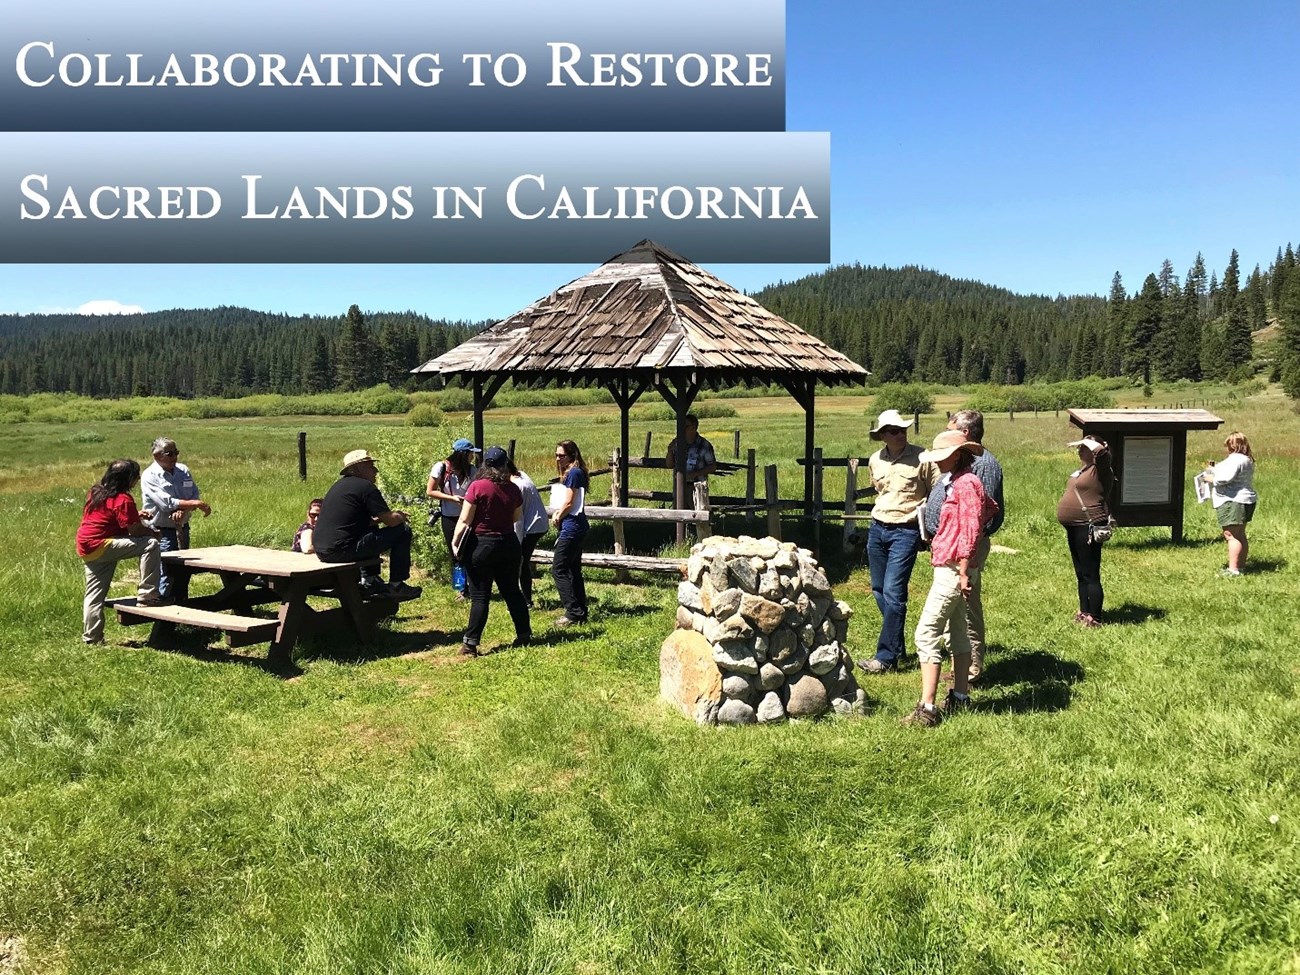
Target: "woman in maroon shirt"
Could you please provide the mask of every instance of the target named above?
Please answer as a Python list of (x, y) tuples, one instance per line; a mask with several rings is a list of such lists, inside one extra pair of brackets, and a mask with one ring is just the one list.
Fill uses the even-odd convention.
[(510, 481), (508, 470), (509, 457), (501, 447), (491, 447), (483, 454), (483, 468), (466, 492), (452, 539), (452, 550), (466, 570), (471, 602), (469, 619), (460, 652), (466, 656), (476, 656), (489, 613), (492, 587), (494, 581), (508, 608), (515, 628), (515, 646), (526, 645), (531, 639), (531, 625), (527, 606), (519, 585), (521, 547), (513, 526), (521, 513), (523, 498), (519, 488)]

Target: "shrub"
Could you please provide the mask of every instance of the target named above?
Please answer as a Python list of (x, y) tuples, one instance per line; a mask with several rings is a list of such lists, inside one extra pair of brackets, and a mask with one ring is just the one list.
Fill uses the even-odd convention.
[(448, 571), (449, 559), (439, 531), (430, 530), (427, 524), (429, 512), (436, 509), (429, 504), (425, 494), (432, 455), (442, 456), (430, 448), (427, 441), (399, 429), (385, 428), (375, 438), (379, 472), (378, 484), (387, 501), (393, 508), (407, 511), (411, 515), (413, 535), (412, 556), (413, 563), (442, 572)]
[(432, 428), (441, 427), (444, 422), (444, 414), (436, 405), (426, 402), (414, 405), (406, 417), (406, 424), (410, 426)]
[[(667, 403), (662, 403), (633, 408), (629, 414), (630, 419), (640, 421), (652, 421), (675, 420), (676, 414)], [(697, 403), (692, 408), (691, 413), (701, 420), (738, 416), (735, 408), (725, 403)]]
[(905, 415), (920, 413), (924, 414), (932, 411), (934, 406), (934, 396), (929, 388), (921, 384), (909, 384), (887, 383), (876, 388), (868, 415), (877, 414), (888, 409), (894, 409)]
[(471, 391), (463, 388), (456, 387), (446, 389), (441, 392), (439, 398), (441, 409), (445, 412), (465, 412), (473, 410), (473, 395)]

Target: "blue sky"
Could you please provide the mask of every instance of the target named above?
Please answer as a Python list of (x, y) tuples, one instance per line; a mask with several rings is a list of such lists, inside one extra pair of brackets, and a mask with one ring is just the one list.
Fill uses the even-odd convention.
[[(1300, 241), (1300, 132), (1293, 92), (1295, 51), (1300, 49), (1300, 2), (1267, 0), (1251, 4), (1096, 2), (1087, 4), (787, 1), (787, 129), (830, 132), (832, 141), (832, 263), (916, 264), (1028, 293), (1105, 293), (1117, 269), (1131, 292), (1168, 257), (1182, 276), (1200, 250), (1220, 276), (1233, 247), (1240, 251), (1243, 271), (1271, 262), (1279, 245)], [(100, 265), (0, 266), (0, 313), (69, 310), (99, 300), (152, 310), (225, 304), (292, 313), (340, 314), (353, 302), (368, 310), (415, 310), (438, 318), (502, 318), (586, 270), (590, 265)], [(739, 287), (750, 289), (822, 270), (822, 265), (710, 265), (709, 269)]]

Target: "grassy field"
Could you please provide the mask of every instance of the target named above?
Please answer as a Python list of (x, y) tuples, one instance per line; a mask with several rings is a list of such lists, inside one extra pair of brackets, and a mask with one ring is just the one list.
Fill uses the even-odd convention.
[[(176, 437), (215, 511), (194, 526), (195, 544), (287, 544), (306, 500), (330, 484), (341, 455), (398, 423), (361, 417), (0, 425), (0, 518), (10, 530), (0, 589), (0, 973), (171, 973), (916, 972), (1300, 972), (1300, 663), (1300, 418), (1271, 391), (1221, 407), (1227, 429), (1244, 429), (1257, 447), (1260, 511), (1252, 527), (1251, 571), (1236, 581), (1217, 577), (1225, 556), (1209, 511), (1189, 503), (1186, 544), (1171, 546), (1167, 530), (1124, 530), (1106, 550), (1103, 573), (1112, 625), (1091, 632), (1073, 626), (1074, 576), (1053, 508), (1073, 461), (1064, 417), (991, 417), (985, 439), (1006, 467), (1009, 517), (984, 580), (991, 652), (974, 711), (926, 733), (898, 725), (919, 693), (915, 671), (869, 679), (869, 717), (760, 728), (701, 730), (657, 701), (657, 649), (671, 627), (674, 587), (653, 579), (626, 586), (596, 575), (592, 625), (468, 663), (455, 656), (466, 612), (438, 577), (371, 649), (328, 638), (300, 642), (293, 679), (268, 671), (260, 648), (230, 652), (196, 641), (166, 653), (110, 620), (105, 647), (80, 645), (81, 568), (71, 547), (84, 492), (112, 456), (143, 457), (158, 432)], [(613, 408), (493, 410), (488, 440), (518, 439), (524, 467), (545, 476), (554, 440), (571, 435), (595, 458), (612, 448), (619, 432)], [(721, 450), (735, 426), (794, 494), (803, 417), (789, 400), (735, 400), (739, 417), (703, 423)], [(834, 397), (819, 401), (818, 439), (828, 456), (867, 452), (865, 399)], [(836, 593), (856, 608), (849, 644), (866, 656), (879, 623), (864, 568), (831, 559)], [(1191, 434), (1190, 462), (1219, 456), (1223, 432)], [(297, 481), (296, 431), (310, 431), (311, 480)], [(434, 459), (451, 431), (404, 430)], [(539, 587), (538, 633), (558, 610), (549, 579)], [(484, 642), (503, 645), (513, 635), (498, 603)], [(920, 562), (913, 579), (909, 635), (929, 580)], [(123, 567), (113, 593), (132, 591)], [(927, 441), (943, 414), (922, 421)]]

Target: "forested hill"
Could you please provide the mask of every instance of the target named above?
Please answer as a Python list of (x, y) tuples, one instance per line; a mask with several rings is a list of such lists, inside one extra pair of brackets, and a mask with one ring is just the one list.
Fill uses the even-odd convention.
[[(1300, 396), (1300, 272), (1290, 243), (1269, 267), (1244, 274), (1233, 249), (1221, 281), (1199, 254), (1181, 281), (1168, 260), (1130, 295), (1116, 273), (1107, 296), (1030, 296), (912, 266), (895, 268), (847, 265), (759, 291), (754, 297), (763, 305), (816, 335), (870, 369), (878, 380), (942, 383), (1013, 383), (1127, 374), (1140, 381), (1243, 377), (1268, 366), (1294, 395)], [(0, 393), (71, 392), (104, 398), (133, 395), (232, 396), (263, 392), (293, 394), (366, 388), (382, 380), (396, 386), (409, 382), (408, 369), (458, 344), (486, 324), (438, 320), (411, 311), (362, 313), (355, 305), (344, 316), (289, 316), (233, 307), (158, 312), (132, 316), (0, 315)], [(1257, 360), (1251, 334), (1280, 323), (1283, 340)]]
[(411, 311), (363, 314), (354, 306), (347, 316), (295, 316), (224, 306), (213, 309), (173, 310), (121, 316), (55, 315), (0, 315), (0, 394), (69, 391), (91, 396), (116, 397), (135, 395), (232, 396), (263, 392), (295, 394), (341, 388), (363, 388), (383, 380), (399, 385), (409, 379), (406, 370), (459, 344), (485, 323), (439, 321)]
[[(872, 370), (883, 381), (911, 379), (943, 383), (992, 381), (1011, 384), (1034, 378), (1057, 379), (1120, 371), (1123, 334), (1110, 336), (1106, 300), (1095, 296), (1069, 297), (1023, 296), (975, 281), (962, 280), (914, 266), (895, 269), (847, 264), (790, 283), (772, 285), (753, 296), (764, 306), (806, 329)], [(1094, 336), (1085, 361), (1072, 355), (1081, 335)]]

